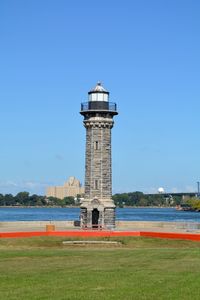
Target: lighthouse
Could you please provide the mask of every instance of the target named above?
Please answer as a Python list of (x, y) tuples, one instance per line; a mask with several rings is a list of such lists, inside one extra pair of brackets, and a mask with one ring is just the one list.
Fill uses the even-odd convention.
[(113, 229), (115, 226), (115, 206), (112, 197), (112, 170), (111, 147), (111, 130), (114, 124), (113, 117), (118, 114), (116, 103), (110, 102), (109, 99), (109, 93), (99, 81), (96, 86), (88, 93), (88, 101), (81, 104), (81, 109), (80, 114), (84, 116), (83, 124), (86, 129), (86, 140), (85, 163), (85, 196), (80, 207), (80, 219), (82, 228), (97, 229)]

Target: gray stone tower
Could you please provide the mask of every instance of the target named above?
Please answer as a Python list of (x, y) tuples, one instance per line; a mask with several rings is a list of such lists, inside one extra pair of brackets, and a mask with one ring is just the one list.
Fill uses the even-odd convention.
[(109, 102), (109, 92), (104, 89), (101, 83), (97, 83), (96, 87), (89, 92), (88, 93), (88, 102), (81, 104), (81, 115), (85, 116), (83, 122), (86, 129), (86, 146), (85, 169), (85, 197), (81, 205), (81, 216), (80, 216), (82, 228), (103, 228), (111, 229), (115, 227), (115, 206), (112, 197), (112, 173), (111, 150), (111, 130), (114, 123), (113, 116), (118, 114), (116, 104)]

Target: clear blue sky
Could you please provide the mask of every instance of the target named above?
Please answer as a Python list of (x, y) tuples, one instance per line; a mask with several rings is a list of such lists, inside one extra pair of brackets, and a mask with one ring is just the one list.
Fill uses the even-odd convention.
[(115, 126), (113, 130), (113, 192), (141, 191), (146, 192), (155, 192), (160, 185), (167, 191), (195, 191), (196, 181), (200, 179), (200, 145), (199, 130), (200, 94), (200, 1), (196, 0), (140, 0), (109, 1), (75, 0), (0, 0), (0, 141), (0, 193), (14, 193), (25, 190), (35, 193), (44, 193), (45, 187), (50, 184), (62, 184), (70, 175), (74, 175), (84, 183), (84, 162), (85, 130), (82, 123), (82, 117), (79, 113), (80, 103), (87, 100), (87, 93), (99, 79), (111, 93), (110, 100), (118, 103), (119, 114), (115, 119)]

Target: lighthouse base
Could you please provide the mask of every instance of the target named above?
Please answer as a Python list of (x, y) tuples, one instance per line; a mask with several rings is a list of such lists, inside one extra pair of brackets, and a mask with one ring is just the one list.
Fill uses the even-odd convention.
[(112, 200), (113, 199), (109, 200), (103, 202), (97, 199), (93, 199), (92, 201), (86, 200), (83, 201), (80, 208), (81, 209), (80, 213), (81, 227), (84, 229), (106, 229), (113, 230), (115, 227), (115, 206)]

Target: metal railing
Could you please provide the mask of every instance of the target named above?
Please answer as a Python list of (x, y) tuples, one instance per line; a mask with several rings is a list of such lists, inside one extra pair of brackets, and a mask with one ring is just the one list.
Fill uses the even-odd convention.
[(96, 111), (100, 110), (111, 111), (117, 112), (117, 107), (116, 103), (111, 102), (97, 101), (89, 101), (91, 102), (87, 102), (81, 103), (81, 111), (88, 111), (93, 110), (91, 111), (98, 110)]

